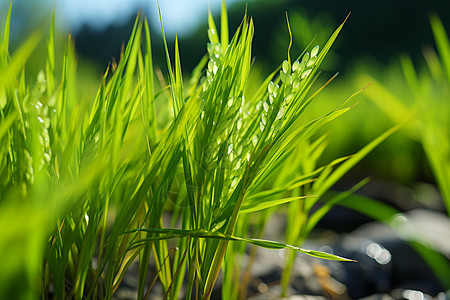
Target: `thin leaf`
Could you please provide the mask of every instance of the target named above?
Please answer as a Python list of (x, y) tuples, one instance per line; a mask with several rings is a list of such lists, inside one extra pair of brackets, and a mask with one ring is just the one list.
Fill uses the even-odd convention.
[(221, 40), (222, 50), (224, 54), (229, 44), (229, 38), (228, 23), (227, 10), (225, 0), (222, 0), (221, 17)]
[(267, 201), (262, 201), (259, 199), (256, 201), (245, 201), (241, 207), (240, 212), (242, 214), (255, 212), (276, 206), (277, 206), (294, 201), (307, 198), (309, 197), (313, 197), (312, 195), (310, 196), (290, 197), (278, 199), (272, 200), (274, 199), (262, 199)]
[(430, 21), (433, 32), (434, 38), (435, 38), (439, 54), (442, 60), (443, 65), (446, 71), (448, 81), (450, 82), (450, 42), (448, 36), (442, 23), (440, 19), (435, 15), (430, 16)]
[(168, 229), (154, 229), (150, 228), (146, 229), (140, 229), (131, 230), (124, 232), (127, 234), (143, 231), (155, 233), (159, 233), (159, 236), (137, 241), (131, 248), (137, 247), (149, 241), (185, 237), (192, 237), (208, 239), (214, 239), (232, 241), (239, 241), (270, 249), (291, 249), (314, 257), (328, 260), (343, 261), (356, 261), (351, 259), (350, 259), (319, 251), (313, 250), (309, 250), (294, 246), (278, 242), (268, 240), (236, 237), (231, 235), (218, 232), (211, 232), (203, 230)]

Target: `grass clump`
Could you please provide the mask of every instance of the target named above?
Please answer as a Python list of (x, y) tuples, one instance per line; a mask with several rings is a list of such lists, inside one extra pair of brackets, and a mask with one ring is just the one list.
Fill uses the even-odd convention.
[[(339, 26), (321, 50), (317, 45), (293, 60), (288, 49), (287, 58), (264, 82), (256, 94), (248, 94), (246, 88), (251, 70), (251, 47), (254, 31), (252, 19), (246, 15), (233, 37), (229, 40), (225, 3), (223, 2), (220, 35), (210, 14), (207, 52), (187, 84), (182, 75), (178, 44), (175, 39), (175, 58), (171, 60), (165, 38), (164, 42), (167, 56), (168, 86), (155, 84), (149, 29), (145, 18), (138, 16), (129, 40), (119, 62), (105, 70), (95, 99), (83, 99), (78, 96), (76, 57), (73, 42), (69, 36), (62, 62), (55, 59), (53, 18), (48, 41), (48, 54), (44, 69), (32, 84), (25, 80), (25, 63), (40, 39), (40, 33), (32, 34), (13, 55), (9, 54), (9, 13), (0, 49), (1, 72), (0, 79), (1, 199), (0, 224), (7, 229), (0, 239), (1, 271), (0, 295), (15, 295), (19, 298), (94, 299), (111, 299), (132, 263), (139, 263), (138, 299), (147, 298), (157, 280), (166, 298), (209, 299), (222, 267), (224, 271), (224, 297), (237, 294), (232, 285), (233, 260), (242, 254), (247, 244), (274, 249), (286, 248), (324, 259), (349, 260), (338, 256), (298, 247), (329, 208), (343, 198), (337, 197), (312, 215), (311, 208), (338, 179), (398, 127), (389, 130), (352, 156), (337, 159), (324, 166), (317, 166), (317, 160), (325, 146), (325, 136), (316, 136), (320, 129), (350, 109), (346, 103), (312, 121), (304, 122), (302, 116), (314, 98), (325, 86), (310, 92), (319, 72), (319, 67), (343, 26)], [(276, 208), (286, 203), (290, 206), (288, 226), (291, 230), (284, 243), (260, 239), (265, 221)], [(253, 215), (260, 219), (261, 232), (250, 238), (248, 227)], [(284, 282), (288, 282), (293, 256), (288, 259)], [(152, 260), (156, 275), (150, 275), (148, 267)], [(57, 62), (62, 64), (61, 75), (55, 72)], [(171, 219), (168, 223), (164, 218), (167, 211)]]

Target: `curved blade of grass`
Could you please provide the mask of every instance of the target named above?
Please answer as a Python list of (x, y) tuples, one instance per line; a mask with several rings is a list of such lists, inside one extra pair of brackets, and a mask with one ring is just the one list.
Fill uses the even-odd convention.
[(276, 206), (277, 206), (294, 201), (307, 198), (309, 197), (313, 197), (313, 195), (308, 195), (310, 196), (287, 197), (278, 199), (268, 198), (259, 199), (255, 198), (249, 200), (247, 199), (243, 204), (239, 212), (243, 214), (255, 212)]
[(244, 242), (269, 249), (291, 249), (314, 257), (328, 260), (343, 261), (356, 261), (351, 259), (346, 258), (320, 251), (305, 249), (279, 242), (261, 239), (244, 238), (218, 232), (213, 232), (200, 229), (195, 230), (177, 229), (163, 229), (143, 228), (141, 229), (128, 230), (123, 234), (129, 234), (141, 231), (150, 232), (155, 234), (159, 234), (159, 236), (152, 237), (136, 241), (134, 245), (131, 246), (129, 250), (151, 241), (185, 237), (193, 237), (205, 239), (213, 239)]
[(255, 193), (248, 193), (249, 196), (244, 197), (244, 205), (249, 201), (254, 201), (258, 199), (272, 198), (279, 196), (279, 195), (300, 187), (315, 181), (314, 176), (319, 173), (313, 172), (315, 173), (300, 176), (290, 182), (284, 186), (277, 188), (270, 189)]

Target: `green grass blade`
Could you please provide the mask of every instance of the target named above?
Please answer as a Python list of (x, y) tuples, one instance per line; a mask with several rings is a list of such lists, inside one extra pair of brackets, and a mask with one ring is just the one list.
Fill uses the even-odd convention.
[(240, 213), (243, 214), (255, 212), (270, 208), (276, 206), (277, 206), (294, 201), (307, 198), (310, 197), (314, 197), (312, 196), (301, 196), (299, 197), (289, 197), (278, 199), (272, 200), (274, 199), (264, 199), (262, 200), (258, 199), (255, 201), (244, 201), (243, 205), (241, 206)]
[(146, 87), (145, 92), (146, 99), (148, 99), (148, 107), (143, 106), (148, 115), (146, 119), (146, 123), (149, 123), (150, 129), (150, 140), (156, 143), (156, 132), (157, 130), (155, 106), (154, 87), (154, 73), (150, 34), (147, 18), (144, 23), (145, 37), (145, 47), (146, 51), (145, 56), (145, 74), (147, 79), (145, 87)]
[(137, 241), (132, 247), (137, 247), (147, 242), (157, 240), (170, 239), (184, 237), (193, 237), (205, 239), (214, 239), (230, 241), (240, 241), (269, 249), (291, 249), (314, 257), (328, 260), (345, 261), (354, 261), (354, 260), (315, 250), (309, 250), (283, 243), (268, 240), (260, 239), (244, 238), (218, 232), (212, 232), (204, 230), (168, 229), (156, 229), (150, 228), (146, 229), (142, 228), (140, 229), (131, 230), (124, 232), (127, 234), (144, 231), (155, 233), (159, 233), (159, 236), (154, 237)]
[(419, 95), (420, 93), (419, 87), (420, 87), (416, 72), (414, 68), (413, 63), (410, 57), (406, 55), (403, 55), (400, 60), (404, 75), (410, 89), (413, 93), (413, 95)]
[(434, 120), (433, 120), (423, 125), (422, 132), (422, 144), (430, 164), (445, 205), (449, 218), (450, 216), (450, 161), (449, 157), (450, 151), (450, 142), (446, 137), (446, 133), (440, 124), (436, 124)]
[(435, 15), (430, 16), (430, 21), (432, 29), (437, 46), (439, 54), (442, 60), (442, 63), (445, 69), (447, 75), (447, 79), (450, 83), (450, 42), (448, 36), (442, 23), (440, 19)]
[(171, 83), (174, 95), (174, 100), (176, 104), (177, 108), (178, 112), (184, 104), (184, 91), (182, 74), (181, 69), (181, 65), (179, 47), (178, 39), (176, 36), (175, 41), (175, 71), (174, 82)]
[(47, 91), (47, 95), (49, 98), (52, 97), (56, 87), (55, 72), (55, 62), (56, 64), (55, 55), (55, 11), (53, 11), (49, 35), (47, 43), (47, 54), (46, 71)]
[(209, 9), (208, 14), (208, 28), (209, 26), (208, 32), (208, 36), (211, 44), (219, 44), (219, 35), (211, 12)]
[(10, 29), (11, 13), (12, 9), (13, 1), (11, 1), (9, 7), (6, 19), (5, 21), (4, 30), (1, 49), (1, 58), (6, 57), (7, 54), (8, 56), (9, 48), (9, 39)]
[(222, 50), (224, 54), (229, 44), (229, 36), (228, 23), (227, 10), (225, 0), (222, 0), (221, 17), (221, 40)]
[(161, 12), (158, 5), (161, 27), (165, 50), (167, 66), (169, 74), (169, 79), (171, 86), (174, 115), (177, 116), (183, 104), (183, 85), (181, 75), (181, 66), (179, 56), (178, 38), (175, 39), (175, 74), (172, 68), (170, 60), (170, 56), (166, 38), (164, 31), (162, 20)]

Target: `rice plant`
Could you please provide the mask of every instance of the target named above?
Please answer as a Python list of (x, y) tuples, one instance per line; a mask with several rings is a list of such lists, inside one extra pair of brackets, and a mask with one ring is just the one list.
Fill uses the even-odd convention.
[[(319, 134), (322, 128), (351, 108), (345, 101), (335, 109), (312, 121), (304, 121), (303, 114), (315, 97), (328, 83), (312, 92), (322, 62), (343, 26), (339, 26), (323, 47), (314, 46), (292, 59), (288, 47), (286, 60), (264, 81), (257, 93), (249, 94), (247, 90), (252, 59), (253, 21), (246, 13), (230, 41), (225, 2), (223, 2), (220, 34), (210, 13), (207, 51), (189, 81), (183, 79), (177, 39), (173, 60), (169, 55), (169, 47), (164, 36), (168, 84), (156, 82), (148, 23), (141, 14), (137, 17), (129, 40), (117, 64), (111, 64), (104, 73), (94, 100), (81, 98), (77, 81), (77, 59), (72, 38), (68, 37), (62, 61), (55, 60), (54, 16), (47, 39), (47, 56), (43, 69), (33, 81), (26, 81), (24, 65), (44, 34), (39, 31), (32, 34), (13, 54), (9, 53), (10, 6), (0, 47), (0, 130), (1, 148), (0, 223), (4, 229), (0, 239), (1, 265), (0, 296), (28, 299), (110, 299), (120, 285), (130, 266), (136, 262), (139, 267), (138, 299), (147, 299), (157, 281), (165, 299), (209, 299), (221, 269), (228, 284), (232, 252), (241, 253), (246, 245), (278, 249), (287, 249), (324, 259), (352, 261), (330, 254), (299, 247), (320, 218), (336, 200), (309, 217), (310, 208), (347, 171), (377, 145), (396, 130), (397, 126), (375, 139), (354, 156), (339, 158), (322, 167), (316, 166), (316, 161), (324, 146), (324, 137)], [(254, 212), (262, 212), (261, 228), (273, 209), (284, 204), (290, 205), (288, 226), (293, 229), (285, 243), (248, 236), (246, 224)], [(63, 65), (60, 75), (56, 70), (57, 63)], [(150, 261), (154, 266), (153, 274), (148, 273)], [(288, 279), (290, 264), (288, 260), (286, 270)]]

